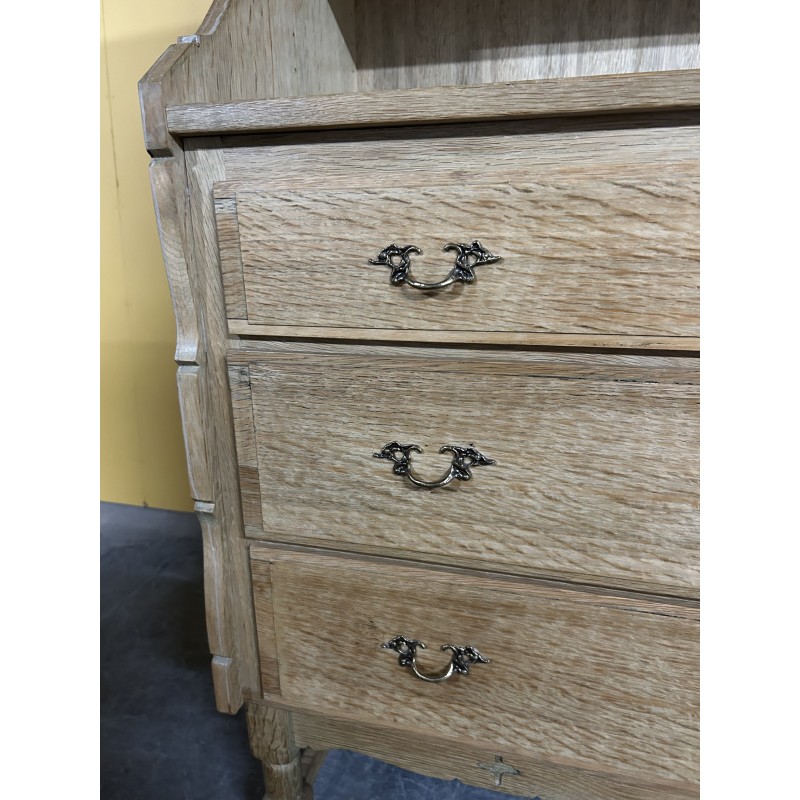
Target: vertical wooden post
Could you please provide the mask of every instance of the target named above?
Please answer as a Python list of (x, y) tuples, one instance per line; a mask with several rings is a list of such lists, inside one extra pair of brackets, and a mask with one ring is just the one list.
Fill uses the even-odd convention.
[(290, 712), (254, 703), (247, 703), (247, 719), (251, 753), (262, 762), (268, 800), (304, 800), (304, 784), (302, 776), (299, 749), (295, 746)]

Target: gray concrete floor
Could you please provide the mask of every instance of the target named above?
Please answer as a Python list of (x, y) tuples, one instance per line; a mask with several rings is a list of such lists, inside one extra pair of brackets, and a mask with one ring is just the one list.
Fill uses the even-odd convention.
[[(194, 514), (103, 503), (101, 507), (101, 797), (106, 800), (261, 800), (263, 793), (260, 764), (249, 755), (245, 721), (241, 712), (233, 717), (215, 712), (204, 617), (201, 534)], [(314, 785), (317, 800), (510, 800), (506, 795), (417, 775), (348, 750), (330, 752)]]

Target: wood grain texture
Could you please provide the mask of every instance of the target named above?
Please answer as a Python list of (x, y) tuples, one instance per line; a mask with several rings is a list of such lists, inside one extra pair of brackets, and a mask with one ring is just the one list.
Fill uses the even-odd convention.
[(214, 503), (196, 502), (195, 507), (203, 537), (204, 575), (204, 592), (206, 603), (206, 629), (212, 654), (224, 654), (230, 650), (226, 638), (227, 628), (224, 617), (226, 605), (223, 595), (224, 590), (223, 581), (224, 570), (222, 565), (223, 559), (221, 554), (222, 544), (220, 536), (221, 532), (214, 516)]
[(261, 612), (257, 630), (259, 651), (262, 691), (273, 696), (281, 696), (280, 677), (278, 659), (276, 626), (272, 611), (273, 605), (273, 593), (269, 565), (267, 563), (259, 574), (259, 600)]
[(138, 85), (139, 100), (146, 150), (155, 158), (168, 158), (177, 154), (180, 148), (167, 129), (166, 114), (166, 107), (168, 103), (182, 102), (179, 98), (186, 98), (186, 93), (181, 91), (182, 85), (178, 76), (179, 65), (189, 52), (192, 45), (185, 43), (171, 44), (142, 78)]
[(236, 713), (243, 703), (238, 663), (227, 654), (236, 653), (236, 646), (232, 632), (236, 622), (231, 618), (231, 606), (227, 598), (224, 531), (220, 528), (213, 503), (197, 502), (194, 508), (200, 522), (203, 539), (204, 587), (207, 633), (212, 657), (212, 674), (217, 711), (232, 714)]
[[(426, 349), (424, 358), (312, 355), (230, 355), (231, 364), (248, 363), (264, 523), (262, 531), (248, 528), (248, 534), (268, 539), (463, 564), (608, 586), (630, 587), (671, 594), (696, 594), (698, 583), (698, 412), (697, 361), (689, 362), (670, 374), (670, 363), (640, 358), (595, 364), (542, 354), (534, 360), (474, 360), (466, 353), (446, 358)], [(475, 469), (473, 479), (433, 491), (419, 490), (392, 472), (392, 463), (371, 457), (390, 441), (419, 444), (426, 451), (412, 459), (417, 475), (434, 480), (447, 470), (451, 456), (436, 453), (442, 445), (472, 443), (498, 465)]]
[(241, 685), (236, 662), (230, 658), (216, 655), (212, 657), (211, 664), (212, 679), (217, 710), (223, 713), (234, 714), (238, 711), (243, 702)]
[(297, 97), (330, 93), (355, 92), (357, 88), (356, 67), (348, 47), (347, 39), (352, 40), (355, 30), (355, 19), (353, 13), (353, 0), (268, 0), (271, 19), (271, 46), (274, 77), (272, 97)]
[(231, 389), (231, 401), (233, 409), (233, 420), (236, 444), (243, 519), (244, 525), (260, 527), (262, 523), (262, 504), (258, 468), (254, 422), (253, 421), (249, 370), (247, 366), (237, 366), (229, 368), (229, 382)]
[(147, 149), (154, 155), (168, 155), (176, 149), (167, 127), (165, 108), (356, 92), (369, 96), (374, 92), (454, 85), (475, 85), (623, 74), (695, 70), (699, 65), (699, 5), (696, 0), (669, 0), (655, 8), (644, 0), (622, 4), (607, 0), (567, 5), (557, 0), (426, 0), (412, 2), (367, 2), (363, 0), (215, 0), (196, 34), (196, 42), (172, 44), (139, 83)]
[[(266, 185), (280, 199), (286, 215), (310, 219), (304, 208), (291, 209), (290, 198), (367, 196), (377, 186), (406, 188), (387, 190), (394, 203), (405, 202), (402, 215), (381, 226), (389, 236), (418, 233), (403, 228), (406, 208), (417, 218), (425, 204), (418, 197), (435, 185), (443, 198), (450, 190), (447, 207), (436, 201), (433, 215), (474, 218), (473, 230), (482, 228), (482, 216), (470, 206), (473, 191), (479, 197), (505, 191), (522, 177), (535, 181), (549, 200), (561, 196), (560, 209), (574, 201), (575, 224), (564, 226), (562, 219), (531, 195), (524, 214), (515, 210), (507, 228), (515, 222), (543, 245), (544, 254), (533, 253), (541, 270), (550, 269), (556, 280), (569, 281), (557, 259), (544, 257), (566, 252), (576, 240), (581, 252), (611, 247), (614, 258), (603, 268), (624, 297), (637, 291), (622, 278), (631, 259), (643, 268), (668, 261), (670, 271), (679, 270), (666, 253), (658, 254), (658, 224), (673, 225), (660, 210), (652, 223), (634, 207), (616, 215), (610, 206), (600, 211), (601, 218), (612, 221), (612, 228), (590, 231), (592, 216), (579, 216), (604, 200), (601, 187), (620, 192), (618, 206), (654, 184), (673, 196), (666, 204), (679, 209), (676, 222), (686, 234), (686, 248), (676, 263), (695, 262), (684, 274), (695, 310), (697, 294), (696, 244), (698, 130), (694, 116), (678, 115), (574, 122), (567, 120), (384, 130), (378, 140), (364, 132), (280, 135), (251, 147), (246, 139), (229, 138), (224, 156), (228, 181), (215, 187), (218, 198), (263, 197)], [(354, 326), (352, 284), (373, 297), (387, 298), (379, 325), (393, 325), (397, 341), (466, 341), (440, 322), (440, 312), (456, 317), (455, 309), (472, 300), (482, 312), (480, 293), (488, 281), (512, 282), (506, 263), (482, 269), (476, 285), (426, 296), (407, 287), (392, 287), (380, 272), (366, 285), (363, 276), (380, 268), (365, 264), (371, 253), (360, 263), (335, 264), (331, 275), (350, 270), (348, 282), (326, 278), (310, 288), (312, 295), (325, 293), (337, 300), (346, 295), (337, 327), (320, 324), (319, 315), (336, 313), (337, 305), (326, 301), (315, 306), (304, 295), (291, 310), (306, 313), (306, 325), (296, 313), (287, 325), (232, 321), (230, 331), (244, 335), (288, 335), (370, 339), (381, 338), (381, 328), (364, 321)], [(474, 322), (465, 340), (501, 344), (548, 344), (557, 346), (648, 347), (697, 350), (697, 336), (677, 336), (671, 347), (662, 336), (627, 335), (625, 339), (597, 332), (558, 333), (559, 339), (546, 330), (483, 330)], [(319, 236), (291, 277), (305, 287), (304, 277), (332, 259), (329, 239), (349, 235), (334, 214), (334, 223), (321, 218), (319, 229), (298, 231), (304, 240)], [(637, 276), (651, 285), (622, 310), (632, 319), (647, 305), (651, 288), (660, 294), (660, 274), (646, 272)], [(269, 268), (286, 271), (281, 239), (270, 250), (253, 241), (254, 259), (272, 259)], [(284, 292), (299, 294), (292, 284), (269, 283), (268, 274), (263, 277), (262, 294), (287, 319), (289, 311), (272, 299)], [(552, 233), (566, 235), (564, 242), (547, 238), (533, 223), (549, 216), (554, 225)], [(420, 322), (418, 331), (404, 321), (410, 303), (414, 314), (436, 321)], [(650, 255), (624, 247), (643, 243), (652, 234)], [(453, 197), (465, 197), (461, 211), (452, 208)], [(596, 299), (593, 285), (590, 303), (604, 303), (602, 288)], [(369, 220), (358, 220), (359, 232), (373, 228)], [(540, 287), (537, 283), (530, 313), (535, 313)], [(601, 194), (578, 201), (592, 187)], [(254, 232), (273, 224), (267, 215)], [(588, 257), (576, 269), (591, 269)], [(484, 318), (470, 309), (464, 316)]]
[[(669, 351), (684, 351), (694, 355), (700, 351), (700, 337), (674, 337), (549, 333), (501, 331), (470, 331), (470, 343), (482, 345), (537, 346), (552, 348), (579, 348), (583, 349), (600, 348)], [(456, 345), (464, 343), (464, 335), (461, 331), (439, 330), (393, 330), (387, 335), (386, 329), (357, 327), (290, 326), (255, 325), (239, 320), (230, 320), (229, 333), (246, 337), (316, 338), (346, 342), (383, 340), (395, 343)]]
[(244, 279), (241, 258), (241, 249), (238, 224), (238, 217), (235, 197), (216, 199), (214, 205), (217, 237), (227, 313), (230, 319), (245, 319), (247, 315)]
[(197, 42), (172, 44), (139, 82), (139, 92), (146, 146), (151, 155), (169, 155), (177, 151), (174, 139), (167, 129), (165, 109), (168, 105), (192, 102), (204, 103), (273, 96), (272, 55), (270, 45), (269, 6), (266, 0), (213, 0), (205, 18), (196, 32)]
[[(283, 196), (283, 222), (297, 242), (309, 233), (293, 226), (289, 197), (306, 204), (305, 224), (323, 231), (322, 248), (342, 233), (338, 198), (361, 196), (363, 213), (401, 202), (401, 192), (432, 192), (440, 222), (452, 224), (442, 203), (476, 187), (480, 206), (506, 228), (519, 202), (497, 198), (532, 186), (549, 192), (541, 206), (525, 206), (523, 217), (552, 229), (535, 243), (558, 280), (567, 280), (564, 251), (580, 250), (582, 265), (604, 253), (620, 313), (676, 323), (673, 278), (697, 253), (671, 202), (686, 203), (679, 191), (697, 186), (698, 128), (698, 52), (698, 14), (695, 0), (565, 3), (554, 0), (380, 0), (216, 0), (193, 42), (171, 46), (139, 85), (147, 147), (154, 156), (154, 196), (178, 325), (181, 401), (206, 555), (208, 621), (217, 704), (234, 712), (244, 696), (260, 698), (249, 714), (250, 738), (273, 800), (299, 800), (304, 791), (298, 746), (351, 747), (433, 775), (492, 785), (478, 765), (501, 755), (522, 772), (502, 786), (553, 800), (663, 800), (697, 795), (697, 603), (662, 595), (696, 596), (697, 359), (660, 356), (538, 353), (481, 349), (480, 343), (591, 347), (698, 348), (697, 331), (638, 330), (614, 336), (594, 329), (473, 331), (472, 350), (387, 345), (387, 328), (350, 315), (334, 324), (247, 315), (246, 262), (265, 258), (259, 246), (272, 240), (260, 209), (251, 245), (240, 239), (239, 195)], [(384, 431), (425, 445), (419, 472), (438, 475), (437, 446), (467, 431), (497, 463), (455, 490), (421, 496), (372, 456)], [(433, 687), (414, 680), (379, 643), (409, 626), (433, 648), (453, 636), (472, 640), (493, 659), (465, 679)], [(269, 135), (175, 139), (166, 114), (197, 105), (198, 116), (181, 122), (200, 132), (220, 104), (280, 113), (257, 121)], [(639, 287), (647, 313), (620, 298), (632, 290), (631, 266), (651, 257), (667, 275), (660, 305), (647, 284)], [(654, 191), (653, 199), (626, 205), (632, 230), (608, 210), (618, 188)], [(448, 305), (449, 327), (399, 332), (398, 343), (465, 333)], [(236, 336), (314, 336), (316, 343), (237, 340)], [(213, 121), (224, 130), (250, 130), (251, 119)], [(580, 206), (567, 227), (564, 187)], [(248, 542), (244, 535), (286, 540), (279, 548)], [(575, 235), (592, 220), (602, 222), (602, 236)], [(356, 348), (318, 341), (321, 336), (359, 339)], [(617, 96), (588, 98), (601, 85), (618, 87)], [(524, 302), (491, 313), (528, 314)], [(596, 76), (675, 71), (681, 73), (614, 78)], [(253, 602), (249, 550), (258, 587)], [(330, 125), (393, 125), (335, 130)], [(258, 290), (274, 305), (273, 285)], [(422, 244), (427, 260), (441, 244)], [(435, 223), (426, 206), (419, 225)], [(608, 303), (601, 287), (591, 303)]]
[[(699, 174), (661, 177), (655, 165), (650, 176), (595, 177), (590, 171), (555, 181), (523, 178), (495, 187), (461, 184), (455, 193), (452, 187), (289, 191), (263, 190), (239, 191), (235, 195), (249, 324), (354, 327), (354, 321), (370, 330), (456, 330), (469, 342), (473, 331), (695, 337), (699, 335)], [(407, 285), (391, 286), (387, 267), (368, 264), (388, 244), (416, 244), (424, 254), (412, 257), (412, 273), (417, 280), (434, 282), (447, 276), (454, 255), (439, 252), (447, 242), (470, 243), (477, 238), (503, 261), (478, 267), (474, 285), (457, 284), (442, 291), (422, 292)], [(216, 200), (227, 207), (229, 198)]]
[(496, 185), (521, 178), (558, 177), (591, 170), (594, 175), (652, 175), (655, 163), (661, 175), (686, 175), (687, 168), (695, 170), (699, 155), (699, 119), (695, 112), (667, 114), (486, 123), (470, 125), (414, 126), (385, 129), (274, 134), (267, 136), (233, 136), (223, 138), (226, 180), (235, 184), (231, 189), (345, 189), (401, 186), (422, 187), (439, 184), (459, 187), (462, 182)]
[(613, 773), (603, 764), (592, 770), (568, 767), (519, 754), (505, 755), (503, 762), (519, 770), (520, 775), (505, 775), (499, 788), (489, 772), (478, 765), (493, 763), (495, 757), (503, 753), (502, 749), (492, 749), (486, 744), (444, 741), (420, 732), (344, 721), (318, 715), (297, 712), (293, 714), (295, 736), (299, 746), (352, 749), (412, 771), (445, 780), (457, 780), (472, 785), (525, 797), (538, 797), (550, 800), (688, 800), (698, 797), (698, 787), (687, 782), (656, 780), (648, 776), (633, 780)]
[[(213, 426), (207, 423), (212, 396), (214, 382), (209, 379), (209, 336), (224, 334), (224, 329), (209, 327), (207, 286), (194, 257), (191, 199), (187, 204), (187, 173), (183, 150), (176, 146), (174, 157), (155, 159), (151, 165), (151, 179), (162, 247), (177, 323), (178, 392), (186, 449), (190, 485), (202, 531), (206, 617), (215, 699), (218, 711), (234, 714), (242, 704), (242, 688), (260, 690), (259, 672), (256, 664), (254, 622), (249, 599), (241, 595), (237, 585), (247, 586), (249, 579), (241, 519), (238, 523), (240, 539), (232, 543), (229, 538), (237, 523), (225, 511), (232, 499), (238, 507), (238, 487), (235, 474), (220, 475), (218, 462), (210, 458), (209, 452), (220, 452)], [(248, 624), (252, 642), (250, 655), (247, 646)], [(210, 272), (210, 281), (218, 280), (216, 272)], [(215, 289), (221, 303), (222, 289)], [(237, 568), (244, 579), (236, 579)], [(219, 488), (227, 482), (227, 492)]]
[(274, 0), (215, 0), (198, 32), (200, 43), (191, 49), (188, 57), (181, 62), (181, 75), (185, 81), (184, 96), (188, 98), (201, 98), (206, 102), (271, 96), (274, 92), (273, 57), (271, 46), (270, 5)]
[(294, 740), (291, 714), (283, 710), (255, 703), (247, 703), (247, 722), (251, 751), (254, 756), (262, 761), (268, 800), (303, 800), (303, 779), (301, 769), (300, 754)]
[(560, 0), (361, 0), (355, 0), (356, 30), (355, 53), (360, 91), (401, 88), (518, 81), (532, 79), (683, 69), (699, 67), (699, 3), (695, 0), (663, 0), (656, 6), (643, 0), (591, 0), (579, 3)]
[(473, 86), (451, 86), (357, 94), (333, 94), (314, 98), (302, 97), (268, 100), (253, 100), (230, 103), (171, 106), (166, 109), (167, 125), (172, 136), (187, 136), (327, 128), (355, 128), (449, 122), (468, 122), (593, 114), (601, 114), (697, 108), (699, 104), (699, 70), (553, 79)]
[(183, 224), (185, 211), (180, 181), (184, 178), (180, 156), (176, 158), (158, 158), (150, 162), (150, 178), (157, 225), (176, 324), (176, 341), (175, 360), (179, 363), (198, 364), (199, 333), (197, 315), (185, 254), (188, 245)]
[(242, 514), (230, 396), (225, 357), (227, 334), (221, 272), (216, 242), (211, 185), (223, 175), (221, 158), (216, 150), (202, 147), (202, 140), (197, 140), (202, 148), (185, 151), (191, 234), (188, 255), (193, 294), (203, 311), (201, 318), (203, 346), (201, 410), (209, 469), (213, 484), (214, 515), (220, 530), (219, 553), (221, 591), (217, 599), (224, 609), (224, 625), (228, 650), (218, 653), (236, 661), (242, 690), (260, 690), (256, 636), (249, 584), (250, 580)]
[(379, 359), (401, 357), (405, 360), (424, 362), (432, 355), (437, 359), (493, 363), (498, 359), (527, 365), (536, 371), (543, 370), (557, 373), (562, 369), (580, 369), (584, 375), (601, 377), (611, 375), (646, 380), (654, 378), (693, 384), (699, 380), (699, 353), (668, 353), (652, 354), (645, 351), (607, 351), (596, 349), (554, 351), (549, 348), (503, 348), (486, 345), (452, 346), (428, 345), (409, 346), (405, 343), (379, 342), (346, 343), (316, 339), (306, 341), (298, 339), (259, 339), (242, 338), (230, 340), (227, 358), (231, 365), (245, 366), (259, 356), (275, 354), (293, 354), (300, 359), (303, 354), (371, 358), (375, 357)]
[(192, 498), (198, 501), (210, 502), (210, 498), (213, 497), (213, 488), (206, 449), (202, 412), (202, 381), (199, 365), (181, 365), (177, 371), (177, 386), (190, 487)]
[[(260, 579), (268, 562), (283, 697), (307, 712), (321, 707), (338, 716), (411, 733), (422, 732), (451, 741), (528, 755), (564, 766), (592, 769), (600, 765), (621, 776), (695, 783), (698, 778), (698, 618), (695, 610), (667, 603), (653, 603), (507, 581), (306, 554), (281, 553), (252, 548), (257, 621), (267, 613), (260, 596)], [(492, 662), (472, 667), (470, 674), (441, 684), (426, 684), (398, 665), (396, 654), (381, 648), (381, 643), (399, 634), (419, 639), (430, 646), (418, 659), (423, 669), (434, 670), (446, 660), (438, 646), (446, 643), (473, 644)]]
[[(140, 97), (147, 149), (155, 156), (174, 153), (174, 140), (167, 129), (166, 108), (174, 107), (170, 113), (175, 133), (183, 126), (194, 127), (194, 132), (219, 133), (226, 123), (241, 126), (246, 116), (256, 114), (260, 125), (270, 127), (272, 114), (293, 118), (293, 125), (317, 125), (337, 102), (332, 97), (309, 113), (302, 108), (303, 97), (357, 92), (367, 98), (384, 90), (409, 90), (461, 85), (508, 84), (510, 98), (515, 97), (514, 83), (538, 79), (548, 81), (630, 73), (691, 72), (699, 67), (699, 5), (696, 0), (670, 0), (655, 9), (644, 0), (622, 4), (604, 0), (566, 6), (557, 0), (417, 0), (411, 3), (339, 0), (215, 0), (197, 32), (197, 43), (172, 44), (140, 81)], [(362, 118), (371, 102), (383, 124), (389, 124), (392, 100), (367, 100), (362, 112), (360, 101), (332, 110), (333, 118), (351, 117), (351, 124), (372, 124)], [(649, 93), (622, 100), (630, 107), (650, 107), (651, 97), (663, 93), (656, 77)], [(441, 118), (442, 110), (427, 104), (425, 111), (409, 107), (407, 119)], [(300, 103), (276, 103), (269, 113), (260, 101), (283, 97), (300, 98)], [(569, 114), (584, 101), (580, 94), (561, 106)], [(255, 100), (237, 108), (236, 114), (226, 113), (221, 105)], [(475, 112), (459, 108), (453, 112), (474, 120)], [(508, 117), (510, 111), (495, 106), (492, 113)], [(606, 97), (601, 104), (615, 103)]]

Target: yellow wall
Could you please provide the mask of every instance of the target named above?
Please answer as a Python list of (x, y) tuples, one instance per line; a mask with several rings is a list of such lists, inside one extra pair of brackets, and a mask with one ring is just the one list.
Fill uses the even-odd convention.
[(101, 496), (101, 500), (189, 511), (191, 506), (176, 390), (174, 356), (175, 328), (156, 228), (148, 176), (149, 156), (144, 148), (138, 101), (137, 82), (162, 52), (181, 35), (194, 34), (212, 0), (101, 0)]

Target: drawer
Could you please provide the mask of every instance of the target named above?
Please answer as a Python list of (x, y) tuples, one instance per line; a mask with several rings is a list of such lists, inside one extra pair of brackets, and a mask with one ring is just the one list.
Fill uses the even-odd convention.
[[(216, 218), (228, 314), (233, 332), (448, 342), (535, 342), (537, 336), (563, 336), (567, 344), (594, 338), (608, 346), (634, 338), (639, 346), (664, 346), (664, 338), (673, 338), (672, 350), (699, 336), (699, 175), (696, 161), (663, 162), (658, 156), (658, 131), (639, 130), (638, 148), (652, 147), (652, 160), (625, 164), (625, 140), (607, 139), (590, 157), (570, 163), (570, 135), (548, 140), (540, 148), (559, 153), (556, 169), (522, 153), (504, 162), (504, 172), (493, 179), (470, 164), (459, 174), (432, 172), (426, 182), (426, 149), (433, 149), (423, 140), (414, 172), (376, 181), (375, 174), (357, 175), (350, 186), (275, 187), (271, 181), (219, 183), (214, 188)], [(480, 262), (469, 270), (455, 269), (456, 282), (439, 290), (416, 289), (411, 283), (438, 284), (450, 276), (457, 264)], [(373, 262), (391, 245), (421, 249), (392, 257), (396, 267)], [(475, 241), (500, 261), (481, 263)], [(442, 249), (453, 243), (463, 249)]]
[[(647, 781), (674, 781), (676, 790), (695, 783), (698, 777), (698, 610), (687, 603), (670, 603), (434, 569), (382, 561), (282, 552), (254, 544), (251, 559), (264, 692), (290, 708), (489, 749), (513, 763), (514, 753), (581, 769), (597, 769)], [(381, 646), (399, 635), (427, 643), (427, 650), (417, 650), (417, 670), (427, 677), (450, 664), (451, 654), (442, 645), (474, 646), (490, 663), (471, 663), (468, 672), (438, 683), (425, 682), (399, 663), (399, 653)]]
[[(407, 348), (335, 349), (335, 353), (235, 351), (228, 358), (246, 531), (250, 537), (416, 559), (693, 597), (698, 586), (698, 360), (694, 358), (527, 353), (468, 353), (450, 350)], [(457, 479), (438, 489), (417, 488), (391, 460), (373, 457), (391, 442), (420, 445), (423, 453), (410, 453), (411, 475), (428, 482), (454, 472), (455, 454), (438, 452), (442, 446), (473, 446), (495, 464), (471, 466), (471, 480)]]

